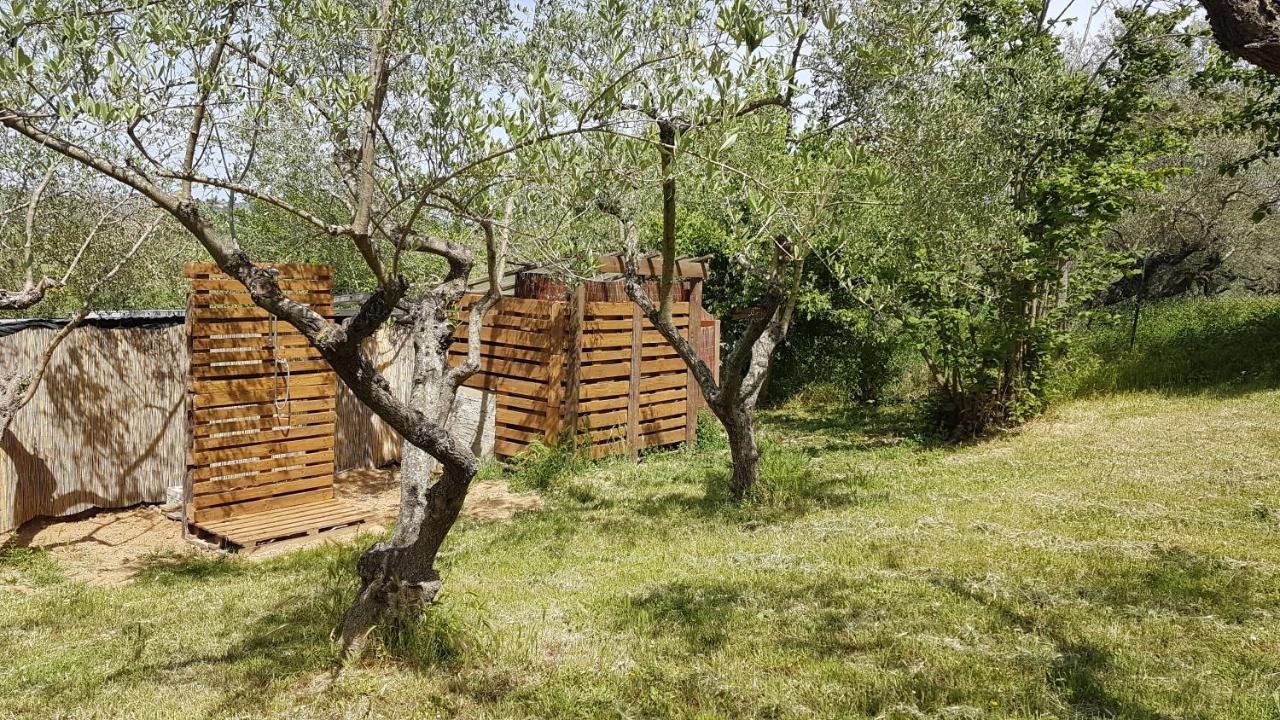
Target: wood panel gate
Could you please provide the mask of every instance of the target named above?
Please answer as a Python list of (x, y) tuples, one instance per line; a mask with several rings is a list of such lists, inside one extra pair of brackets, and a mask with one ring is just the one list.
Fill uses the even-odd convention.
[[(330, 367), (299, 331), (255, 305), (240, 282), (222, 273), (214, 263), (189, 263), (184, 270), (192, 285), (188, 301), (187, 330), (190, 359), (188, 414), (190, 445), (185, 493), (187, 527), (220, 543), (250, 550), (262, 544), (364, 522), (366, 513), (334, 497), (334, 462), (336, 379)], [(328, 317), (333, 315), (331, 269), (326, 266), (299, 264), (270, 265), (286, 295)]]

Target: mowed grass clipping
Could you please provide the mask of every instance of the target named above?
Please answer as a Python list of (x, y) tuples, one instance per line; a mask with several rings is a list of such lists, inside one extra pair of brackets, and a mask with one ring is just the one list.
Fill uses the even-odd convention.
[[(764, 476), (753, 505), (736, 509), (724, 501), (728, 451), (706, 422), (696, 450), (651, 454), (638, 467), (620, 460), (591, 466), (548, 451), (524, 463), (510, 481), (542, 493), (547, 503), (506, 523), (466, 522), (452, 534), (443, 554), (443, 601), (402, 634), (381, 637), (375, 656), (333, 681), (333, 629), (355, 589), (353, 567), (360, 545), (301, 552), (259, 564), (225, 558), (159, 558), (131, 585), (103, 589), (68, 581), (48, 555), (21, 548), (0, 550), (0, 718), (1087, 718), (1273, 720), (1280, 717), (1280, 407), (1266, 325), (1279, 305), (1156, 308), (1136, 359), (1099, 332), (1091, 341), (1110, 357), (1090, 370), (1093, 389), (1015, 433), (959, 448), (932, 443), (908, 406), (877, 410), (793, 407), (763, 414)], [(1239, 363), (1223, 345), (1249, 353)]]
[(151, 570), (128, 587), (94, 588), (62, 580), (46, 556), (17, 548), (5, 552), (3, 570), (9, 586), (0, 605), (0, 717), (179, 717), (794, 718), (839, 717), (1276, 718), (1280, 712), (1280, 430), (1275, 419), (1280, 392), (1262, 391), (1230, 397), (1135, 394), (1074, 402), (1014, 435), (959, 449), (940, 449), (911, 436), (901, 415), (775, 413), (765, 419), (770, 465), (805, 480), (765, 476), (774, 497), (746, 510), (726, 507), (715, 495), (727, 462), (721, 449), (651, 455), (638, 467), (619, 462), (538, 477), (549, 506), (506, 523), (464, 525), (447, 544), (444, 601), (410, 632), (384, 641), (378, 655), (330, 685), (331, 629), (352, 592), (355, 549), (305, 552), (257, 565), (232, 559), (184, 561), (156, 557)]

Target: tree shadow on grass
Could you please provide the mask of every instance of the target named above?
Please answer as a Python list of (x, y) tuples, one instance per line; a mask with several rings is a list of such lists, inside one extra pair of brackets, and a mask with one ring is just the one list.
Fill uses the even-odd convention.
[(742, 598), (741, 588), (729, 583), (706, 583), (674, 582), (660, 585), (638, 595), (625, 597), (617, 610), (616, 618), (621, 626), (633, 628), (651, 637), (668, 637), (678, 640), (690, 654), (696, 654), (714, 651), (724, 644), (728, 637), (727, 627), (732, 621), (735, 606)]
[[(1077, 587), (1058, 587), (1058, 593), (1082, 599), (1096, 607), (1115, 611), (1121, 617), (1144, 617), (1153, 612), (1188, 617), (1216, 617), (1228, 622), (1243, 622), (1280, 609), (1280, 593), (1269, 576), (1178, 548), (1156, 548), (1151, 558), (1111, 557), (1091, 568)], [(1065, 703), (1084, 717), (1127, 717), (1137, 720), (1165, 720), (1168, 716), (1146, 707), (1119, 692), (1124, 680), (1109, 680), (1106, 676), (1114, 666), (1116, 651), (1086, 637), (1079, 630), (1037, 617), (1034, 610), (1019, 606), (1019, 602), (977, 590), (957, 577), (936, 578), (932, 584), (991, 610), (1003, 623), (1047, 640), (1056, 649), (1056, 658), (1046, 673), (1046, 681)], [(1028, 600), (1033, 609), (1037, 601)]]
[[(210, 631), (226, 641), (218, 652), (191, 651), (184, 658), (147, 661), (146, 638), (140, 639), (137, 650), (106, 678), (107, 685), (146, 682), (168, 686), (186, 683), (195, 672), (205, 677), (198, 684), (221, 689), (221, 695), (207, 711), (207, 717), (255, 717), (264, 714), (264, 698), (282, 692), (296, 693), (305, 682), (319, 698), (338, 662), (338, 647), (332, 636), (356, 590), (354, 563), (359, 547), (347, 546), (296, 553), (296, 557), (282, 556), (254, 566), (243, 560), (210, 558), (161, 559), (137, 581), (173, 584), (226, 582), (265, 573), (300, 571), (296, 590), (283, 594), (265, 609), (246, 614), (245, 620), (214, 624)], [(388, 632), (376, 637), (374, 652), (410, 670), (422, 671), (459, 662), (471, 639), (469, 629), (458, 620), (459, 614), (439, 604), (395, 634)]]
[(1055, 658), (1046, 672), (1046, 681), (1067, 706), (1083, 717), (1110, 717), (1137, 720), (1171, 720), (1167, 716), (1118, 695), (1108, 686), (1105, 676), (1114, 661), (1112, 652), (1092, 641), (1050, 624), (1046, 624), (1029, 614), (1021, 612), (1010, 603), (975, 591), (956, 579), (950, 578), (934, 583), (940, 587), (990, 610), (1005, 623), (1022, 631), (1045, 639), (1055, 647)]
[(886, 448), (898, 448), (921, 451), (951, 446), (946, 439), (933, 429), (925, 413), (918, 404), (903, 404), (885, 406), (841, 405), (798, 411), (783, 409), (761, 411), (761, 427), (778, 433), (785, 439), (788, 435), (804, 437), (806, 451), (815, 456), (833, 452), (878, 450)]
[(1083, 599), (1118, 608), (1135, 607), (1192, 617), (1212, 616), (1231, 623), (1246, 622), (1261, 612), (1280, 610), (1280, 590), (1276, 589), (1274, 579), (1261, 576), (1258, 571), (1243, 567), (1235, 567), (1217, 558), (1192, 552), (1179, 547), (1156, 547), (1152, 559), (1126, 564), (1114, 570), (1094, 573), (1094, 582), (1076, 591)]

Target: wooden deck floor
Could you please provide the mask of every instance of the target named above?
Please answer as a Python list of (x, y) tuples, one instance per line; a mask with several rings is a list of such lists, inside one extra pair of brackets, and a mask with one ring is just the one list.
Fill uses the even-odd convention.
[(367, 510), (340, 500), (332, 499), (301, 505), (241, 515), (223, 520), (192, 523), (193, 527), (200, 532), (213, 537), (214, 541), (223, 546), (229, 545), (248, 552), (264, 545), (294, 538), (313, 535), (366, 522), (370, 518)]

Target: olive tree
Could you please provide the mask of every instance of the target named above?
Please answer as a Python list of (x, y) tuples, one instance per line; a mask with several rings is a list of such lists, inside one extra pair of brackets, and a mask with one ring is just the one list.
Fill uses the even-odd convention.
[[(543, 15), (494, 0), (436, 3), (423, 0), (385, 0), (365, 5), (328, 0), (247, 2), (127, 3), (69, 1), (14, 4), (0, 21), (9, 46), (0, 63), (0, 125), (125, 187), (172, 217), (263, 308), (299, 329), (357, 397), (402, 436), (410, 450), (402, 477), (400, 518), (390, 538), (371, 547), (359, 560), (360, 592), (341, 631), (345, 654), (358, 654), (372, 628), (392, 618), (391, 610), (417, 611), (433, 600), (441, 587), (435, 556), (456, 518), (479, 463), (471, 450), (448, 431), (447, 415), (458, 386), (477, 369), (481, 320), (494, 295), (471, 308), (467, 360), (451, 368), (446, 361), (456, 307), (481, 247), (489, 274), (500, 272), (504, 203), (528, 173), (555, 174), (558, 139), (608, 129), (600, 114), (601, 96), (590, 83), (552, 75), (537, 45)], [(329, 242), (350, 244), (363, 260), (374, 289), (353, 316), (337, 323), (290, 299), (222, 215), (239, 197), (304, 225)], [(400, 399), (361, 346), (398, 307), (406, 307), (414, 329), (415, 369), (408, 399)], [(431, 273), (414, 255), (437, 257), (444, 270)], [(426, 469), (425, 455), (441, 465), (438, 479)]]
[[(838, 19), (810, 2), (752, 3), (738, 0), (727, 4), (622, 2), (592, 18), (597, 65), (606, 67), (620, 57), (635, 70), (610, 85), (616, 131), (588, 141), (594, 206), (618, 222), (627, 295), (682, 358), (711, 410), (726, 429), (732, 458), (729, 494), (739, 502), (752, 491), (760, 472), (753, 417), (775, 348), (786, 335), (797, 300), (805, 261), (813, 250), (815, 229), (830, 218), (830, 203), (839, 184), (826, 159), (825, 134), (802, 126), (808, 94), (801, 80), (813, 41)], [(672, 319), (682, 186), (714, 198), (736, 216), (730, 245), (719, 249), (748, 276), (756, 298), (751, 320), (728, 349), (718, 378)], [(662, 259), (655, 295), (651, 296), (637, 269), (642, 220), (655, 215), (659, 231), (654, 243)]]
[(15, 183), (0, 189), (6, 205), (0, 212), (0, 288), (8, 286), (16, 290), (0, 290), (0, 310), (30, 312), (66, 304), (45, 302), (53, 295), (67, 294), (76, 307), (68, 320), (43, 347), (32, 363), (24, 367), (0, 369), (0, 439), (6, 435), (17, 414), (34, 398), (50, 362), (62, 342), (88, 317), (101, 290), (109, 286), (155, 233), (162, 217), (126, 194), (113, 192), (43, 153), (23, 152), (6, 144), (0, 146), (6, 172)]

